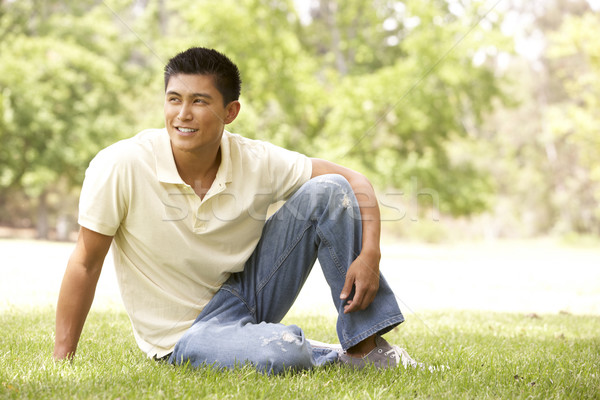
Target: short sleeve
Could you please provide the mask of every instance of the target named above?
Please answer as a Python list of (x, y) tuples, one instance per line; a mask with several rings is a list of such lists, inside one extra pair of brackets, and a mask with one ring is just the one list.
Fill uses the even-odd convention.
[(265, 143), (268, 155), (269, 171), (274, 191), (274, 201), (286, 200), (311, 178), (312, 172), (312, 162), (308, 157), (302, 154), (279, 147), (269, 143)]
[(79, 202), (79, 224), (86, 228), (105, 235), (114, 236), (126, 214), (127, 207), (126, 194), (127, 187), (126, 182), (127, 177), (125, 165), (119, 162), (118, 155), (114, 148), (110, 147), (101, 151), (92, 161), (86, 171)]

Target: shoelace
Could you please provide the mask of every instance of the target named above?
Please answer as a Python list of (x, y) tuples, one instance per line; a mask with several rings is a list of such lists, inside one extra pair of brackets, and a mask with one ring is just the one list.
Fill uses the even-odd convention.
[(386, 356), (389, 354), (391, 358), (398, 358), (400, 362), (401, 362), (405, 369), (409, 366), (415, 368), (419, 367), (422, 369), (427, 368), (430, 372), (434, 372), (447, 370), (451, 369), (449, 367), (444, 365), (436, 366), (428, 366), (424, 364), (419, 363), (412, 358), (404, 348), (401, 348), (393, 344), (392, 348), (384, 353)]
[(418, 363), (410, 356), (406, 350), (395, 345), (393, 345), (390, 350), (386, 351), (383, 355), (396, 359), (406, 368), (410, 365), (413, 368), (418, 366)]

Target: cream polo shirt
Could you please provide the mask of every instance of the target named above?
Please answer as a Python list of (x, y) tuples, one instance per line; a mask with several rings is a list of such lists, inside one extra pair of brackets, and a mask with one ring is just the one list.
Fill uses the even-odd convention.
[(256, 246), (261, 235), (269, 204), (286, 199), (311, 177), (311, 162), (306, 156), (260, 141), (252, 140), (224, 131), (221, 143), (221, 164), (211, 188), (201, 201), (193, 189), (182, 181), (176, 169), (168, 134), (165, 129), (144, 130), (134, 137), (114, 144), (98, 153), (87, 169), (80, 199), (79, 212), (79, 225), (105, 235), (114, 236), (112, 249), (119, 286), (124, 304), (132, 323), (134, 334), (139, 347), (150, 357), (161, 357), (171, 352), (176, 343), (231, 273), (241, 271)]

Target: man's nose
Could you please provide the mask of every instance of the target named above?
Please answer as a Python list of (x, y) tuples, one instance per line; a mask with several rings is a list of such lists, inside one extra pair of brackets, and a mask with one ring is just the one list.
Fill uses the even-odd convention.
[(178, 114), (178, 119), (183, 120), (181, 121), (191, 120), (193, 117), (191, 111), (191, 107), (187, 104), (183, 103)]

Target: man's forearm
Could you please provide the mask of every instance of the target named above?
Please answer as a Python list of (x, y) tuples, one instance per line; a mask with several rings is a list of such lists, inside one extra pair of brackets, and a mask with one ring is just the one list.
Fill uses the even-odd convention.
[(372, 267), (377, 274), (379, 271), (379, 260), (381, 256), (380, 249), (380, 241), (381, 229), (380, 212), (377, 199), (373, 187), (366, 178), (359, 176), (350, 182), (355, 193), (360, 210), (362, 223), (362, 254), (377, 260)]
[(340, 295), (340, 299), (347, 300), (354, 286), (355, 296), (344, 305), (344, 314), (356, 311), (363, 310), (370, 305), (378, 292), (380, 275), (379, 270), (379, 263), (381, 258), (380, 243), (380, 214), (378, 204), (373, 187), (367, 179), (359, 173), (350, 174), (350, 179), (347, 178), (355, 194), (359, 206), (362, 225), (362, 249), (348, 269), (344, 286)]
[(56, 332), (54, 352), (54, 358), (58, 360), (66, 358), (72, 358), (75, 353), (77, 346), (85, 321), (93, 300), (96, 286), (100, 272), (100, 269), (86, 269), (83, 265), (69, 261), (63, 280), (61, 287), (57, 306), (56, 319)]

